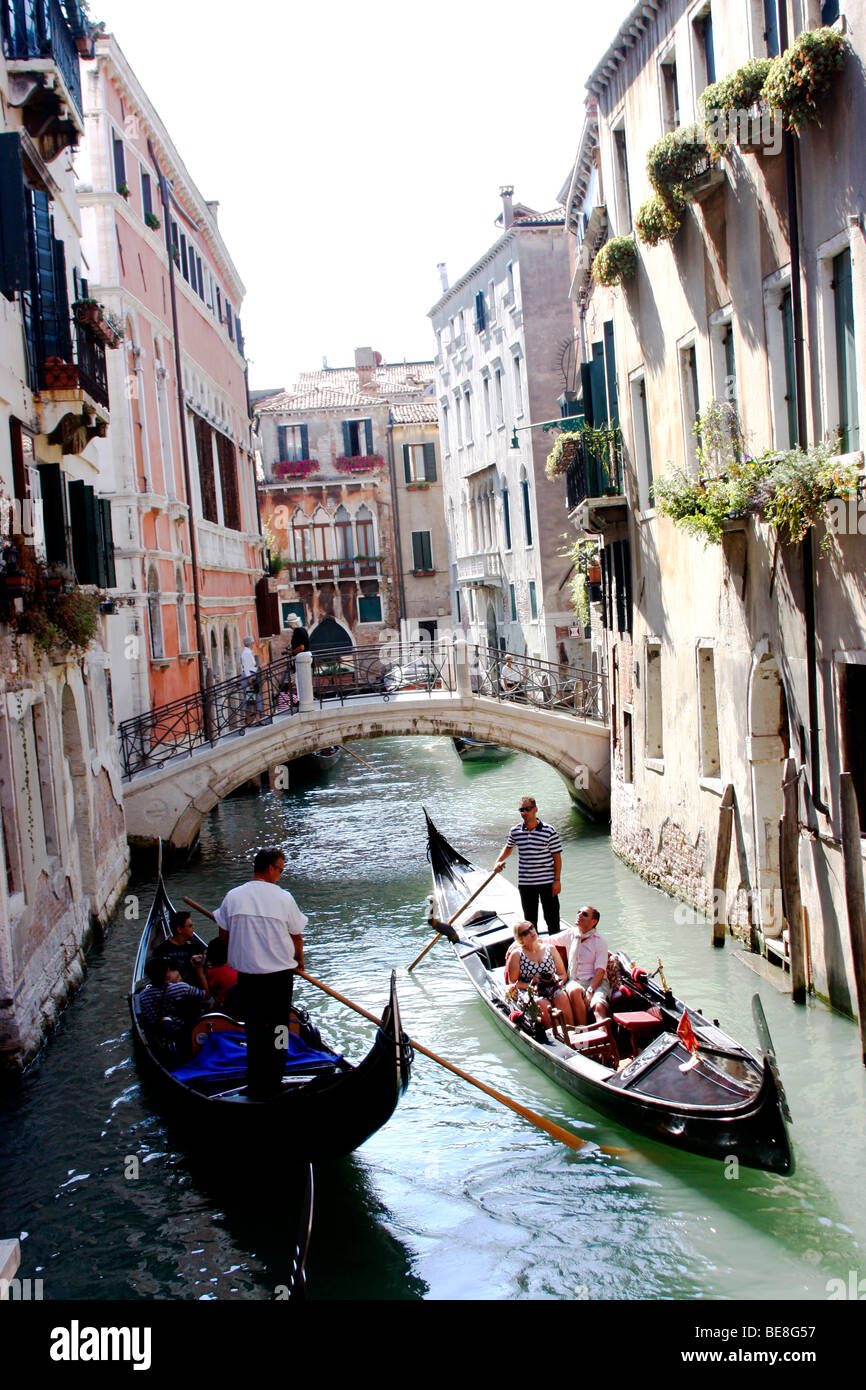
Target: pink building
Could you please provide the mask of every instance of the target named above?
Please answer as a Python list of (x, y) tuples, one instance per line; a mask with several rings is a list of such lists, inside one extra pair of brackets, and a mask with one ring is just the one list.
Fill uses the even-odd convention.
[(81, 62), (87, 136), (76, 163), (89, 282), (80, 291), (104, 302), (124, 329), (123, 351), (113, 354), (111, 392), (116, 405), (99, 460), (101, 489), (112, 494), (118, 597), (127, 599), (110, 623), (112, 649), (117, 656), (116, 706), (121, 719), (197, 691), (210, 672), (216, 681), (236, 675), (245, 636), (254, 636), (259, 659), (266, 658), (256, 614), (256, 586), (263, 574), (240, 308), (245, 291), (218, 229), (217, 204), (206, 201), (189, 175), (169, 135), (112, 35), (98, 36), (92, 60)]

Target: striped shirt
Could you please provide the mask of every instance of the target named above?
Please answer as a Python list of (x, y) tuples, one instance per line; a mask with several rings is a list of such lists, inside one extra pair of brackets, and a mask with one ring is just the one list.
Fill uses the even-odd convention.
[(506, 845), (518, 848), (519, 859), (518, 884), (523, 885), (539, 884), (544, 885), (552, 883), (556, 877), (553, 855), (563, 853), (559, 835), (553, 827), (544, 823), (539, 819), (533, 830), (522, 824), (511, 827)]
[(159, 1023), (164, 1019), (170, 1019), (166, 1031), (180, 1031), (183, 1027), (183, 1015), (184, 1007), (190, 1001), (196, 1000), (203, 1003), (207, 997), (204, 991), (181, 982), (173, 982), (163, 986), (148, 985), (141, 994), (141, 1013), (145, 1022), (154, 1025)]

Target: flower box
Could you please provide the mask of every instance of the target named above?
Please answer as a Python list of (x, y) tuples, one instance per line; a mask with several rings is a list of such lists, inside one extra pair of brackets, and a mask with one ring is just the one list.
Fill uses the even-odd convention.
[(283, 460), (275, 462), (273, 468), (274, 476), (278, 478), (293, 479), (304, 478), (319, 470), (319, 461), (315, 459), (300, 459), (298, 460)]
[(725, 181), (725, 172), (720, 166), (715, 164), (684, 182), (681, 189), (682, 196), (687, 202), (694, 203), (702, 202), (718, 187)]
[(76, 322), (82, 324), (90, 324), (94, 325), (100, 322), (103, 316), (103, 307), (98, 301), (90, 299), (75, 301), (72, 306)]
[(364, 474), (372, 472), (382, 467), (384, 461), (383, 456), (376, 454), (362, 456), (340, 456), (335, 459), (335, 469), (339, 472), (345, 474)]

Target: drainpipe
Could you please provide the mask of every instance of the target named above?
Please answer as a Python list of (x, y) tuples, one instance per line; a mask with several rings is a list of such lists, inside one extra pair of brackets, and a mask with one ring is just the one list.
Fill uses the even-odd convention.
[[(796, 151), (794, 139), (789, 130), (783, 129), (791, 278), (796, 390), (797, 442), (804, 449), (807, 443), (806, 394), (802, 292), (803, 269), (798, 217)], [(826, 816), (830, 815), (829, 807), (821, 800), (821, 764), (818, 691), (818, 673), (814, 589), (815, 573), (812, 531), (810, 527), (801, 545), (803, 569), (809, 720), (809, 741), (811, 772), (810, 794), (813, 805)], [(777, 0), (778, 26), (780, 52), (784, 52), (789, 44), (786, 0)]]
[(403, 619), (407, 618), (399, 513), (396, 468), (393, 438), (393, 418), (389, 409), (387, 437), (388, 463), (392, 494), (392, 519), (395, 548), (396, 573), (397, 625), (399, 630)]
[(163, 174), (150, 139), (147, 146), (158, 177), (168, 260), (177, 397), (184, 479), (189, 516), (190, 555), (192, 571), (195, 621), (197, 634), (199, 687), (204, 707), (206, 686), (204, 660), (204, 650), (199, 583), (198, 549), (193, 506), (189, 457), (183, 392), (174, 262), (171, 233), (171, 212), (167, 182)]

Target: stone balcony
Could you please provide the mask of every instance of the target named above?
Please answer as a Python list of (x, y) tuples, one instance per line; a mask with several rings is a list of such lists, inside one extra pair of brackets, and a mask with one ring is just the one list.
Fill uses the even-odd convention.
[(505, 581), (500, 557), (498, 551), (484, 551), (457, 557), (457, 584), (493, 588), (501, 588)]

